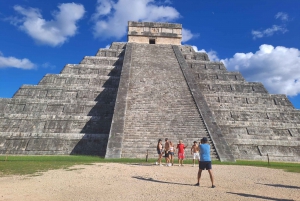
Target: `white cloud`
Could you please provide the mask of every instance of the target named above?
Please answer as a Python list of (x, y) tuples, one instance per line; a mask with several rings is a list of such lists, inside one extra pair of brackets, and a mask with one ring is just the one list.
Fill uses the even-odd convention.
[(199, 34), (194, 34), (189, 30), (183, 28), (182, 31), (182, 41), (183, 43), (193, 38), (195, 38), (199, 36)]
[(164, 0), (164, 4), (172, 4), (172, 1), (170, 0)]
[(192, 46), (193, 49), (197, 52), (202, 52), (207, 53), (208, 57), (209, 57), (210, 61), (218, 61), (220, 60), (217, 55), (217, 52), (213, 50), (210, 50), (208, 53), (205, 49), (197, 50), (199, 49), (195, 46)]
[(59, 10), (52, 13), (54, 20), (46, 21), (42, 16), (39, 10), (34, 8), (29, 8), (27, 9), (20, 6), (14, 6), (15, 11), (16, 11), (24, 17), (22, 18), (12, 18), (15, 20), (11, 20), (11, 23), (17, 26), (31, 37), (38, 43), (47, 45), (54, 46), (60, 45), (66, 42), (68, 38), (75, 35), (77, 30), (76, 22), (83, 17), (85, 11), (83, 6), (80, 4), (68, 3), (58, 5)]
[(268, 37), (273, 35), (274, 33), (279, 32), (283, 33), (283, 34), (287, 32), (288, 31), (285, 27), (276, 25), (274, 25), (270, 28), (266, 29), (262, 31), (252, 30), (253, 39), (265, 37), (265, 36)]
[(295, 48), (289, 48), (280, 46), (274, 47), (271, 45), (264, 44), (260, 46), (258, 51), (254, 53), (251, 52), (247, 53), (236, 53), (232, 58), (228, 59), (221, 60), (226, 66), (228, 70), (240, 71), (247, 81), (262, 82), (267, 89), (271, 93), (280, 94), (284, 94), (294, 96), (300, 93), (300, 50)]
[(45, 64), (44, 62), (41, 66), (42, 68), (46, 68), (55, 69), (56, 67), (57, 66), (50, 64), (52, 63), (47, 62)]
[(24, 69), (31, 69), (35, 68), (35, 64), (33, 64), (30, 60), (26, 59), (28, 58), (20, 59), (13, 57), (4, 57), (0, 51), (0, 68), (8, 68), (10, 67)]
[(283, 21), (288, 21), (289, 18), (287, 13), (282, 12), (278, 12), (275, 16), (276, 19), (278, 19), (278, 18)]
[(168, 6), (158, 5), (159, 3), (156, 4), (155, 0), (140, 0), (136, 1), (128, 0), (118, 0), (117, 2), (110, 0), (98, 0), (97, 3), (96, 13), (94, 14), (92, 18), (95, 22), (94, 31), (93, 33), (95, 37), (102, 38), (108, 38), (110, 37), (119, 39), (127, 34), (127, 29), (128, 21), (137, 21), (160, 22), (169, 22), (174, 20), (180, 17), (179, 12), (175, 8)]
[(96, 20), (100, 17), (104, 15), (108, 15), (111, 12), (113, 4), (114, 4), (114, 2), (110, 0), (101, 0), (103, 1), (98, 0), (98, 4), (96, 8), (96, 13), (93, 14), (93, 19)]

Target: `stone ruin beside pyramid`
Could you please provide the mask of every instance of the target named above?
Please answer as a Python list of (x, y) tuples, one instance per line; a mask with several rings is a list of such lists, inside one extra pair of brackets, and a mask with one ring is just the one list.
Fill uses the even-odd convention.
[(138, 22), (128, 22), (128, 43), (113, 42), (109, 49), (100, 49), (95, 56), (87, 56), (78, 64), (67, 64), (59, 74), (46, 74), (37, 85), (23, 85), (11, 99), (0, 99), (0, 154), (45, 155), (65, 155), (72, 154), (105, 156), (107, 158), (145, 158), (147, 151), (150, 158), (157, 158), (156, 147), (158, 138), (168, 138), (175, 144), (181, 139), (191, 147), (193, 141), (208, 136), (212, 149), (212, 158), (224, 161), (233, 161), (237, 159), (254, 160), (266, 160), (268, 155), (272, 161), (300, 161), (300, 111), (295, 109), (286, 96), (269, 94), (261, 83), (247, 82), (239, 72), (228, 72), (222, 62), (210, 61), (206, 53), (195, 52), (191, 46), (181, 45), (181, 24)]

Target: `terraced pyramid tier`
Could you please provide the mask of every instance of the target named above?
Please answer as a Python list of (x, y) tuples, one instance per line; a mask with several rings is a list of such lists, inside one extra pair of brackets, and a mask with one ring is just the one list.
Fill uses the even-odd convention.
[(105, 156), (106, 150), (107, 142), (114, 110), (115, 103), (119, 85), (120, 75), (122, 67), (125, 43), (113, 43), (110, 49), (100, 49), (96, 55), (92, 57), (84, 57), (80, 64), (67, 64), (61, 72), (61, 74), (48, 74), (40, 81), (38, 85), (24, 85), (17, 91), (12, 99), (0, 99), (0, 137), (0, 154), (72, 154), (95, 155)]

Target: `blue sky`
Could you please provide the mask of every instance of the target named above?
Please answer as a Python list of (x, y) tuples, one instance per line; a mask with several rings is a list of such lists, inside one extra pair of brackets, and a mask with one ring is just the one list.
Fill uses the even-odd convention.
[(241, 1), (235, 0), (100, 0), (79, 1), (55, 0), (48, 1), (33, 0), (0, 0), (0, 97), (9, 98), (24, 84), (37, 84), (46, 73), (58, 74), (66, 64), (78, 64), (84, 56), (94, 56), (99, 48), (105, 48), (113, 42), (127, 42), (127, 21), (147, 21), (181, 23), (183, 27), (183, 44), (192, 45), (196, 51), (203, 51), (207, 52), (211, 60), (223, 61), (229, 71), (240, 71), (247, 81), (262, 82), (270, 93), (277, 94), (286, 94), (296, 108), (300, 109), (300, 0), (245, 0)]

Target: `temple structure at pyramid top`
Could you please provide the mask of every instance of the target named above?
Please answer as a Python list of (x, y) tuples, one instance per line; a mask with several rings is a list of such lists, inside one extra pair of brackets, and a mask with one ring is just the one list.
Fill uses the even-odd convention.
[(137, 22), (129, 21), (128, 24), (128, 42), (138, 43), (151, 44), (162, 44), (181, 45), (182, 35), (182, 24), (166, 23), (144, 22)]

